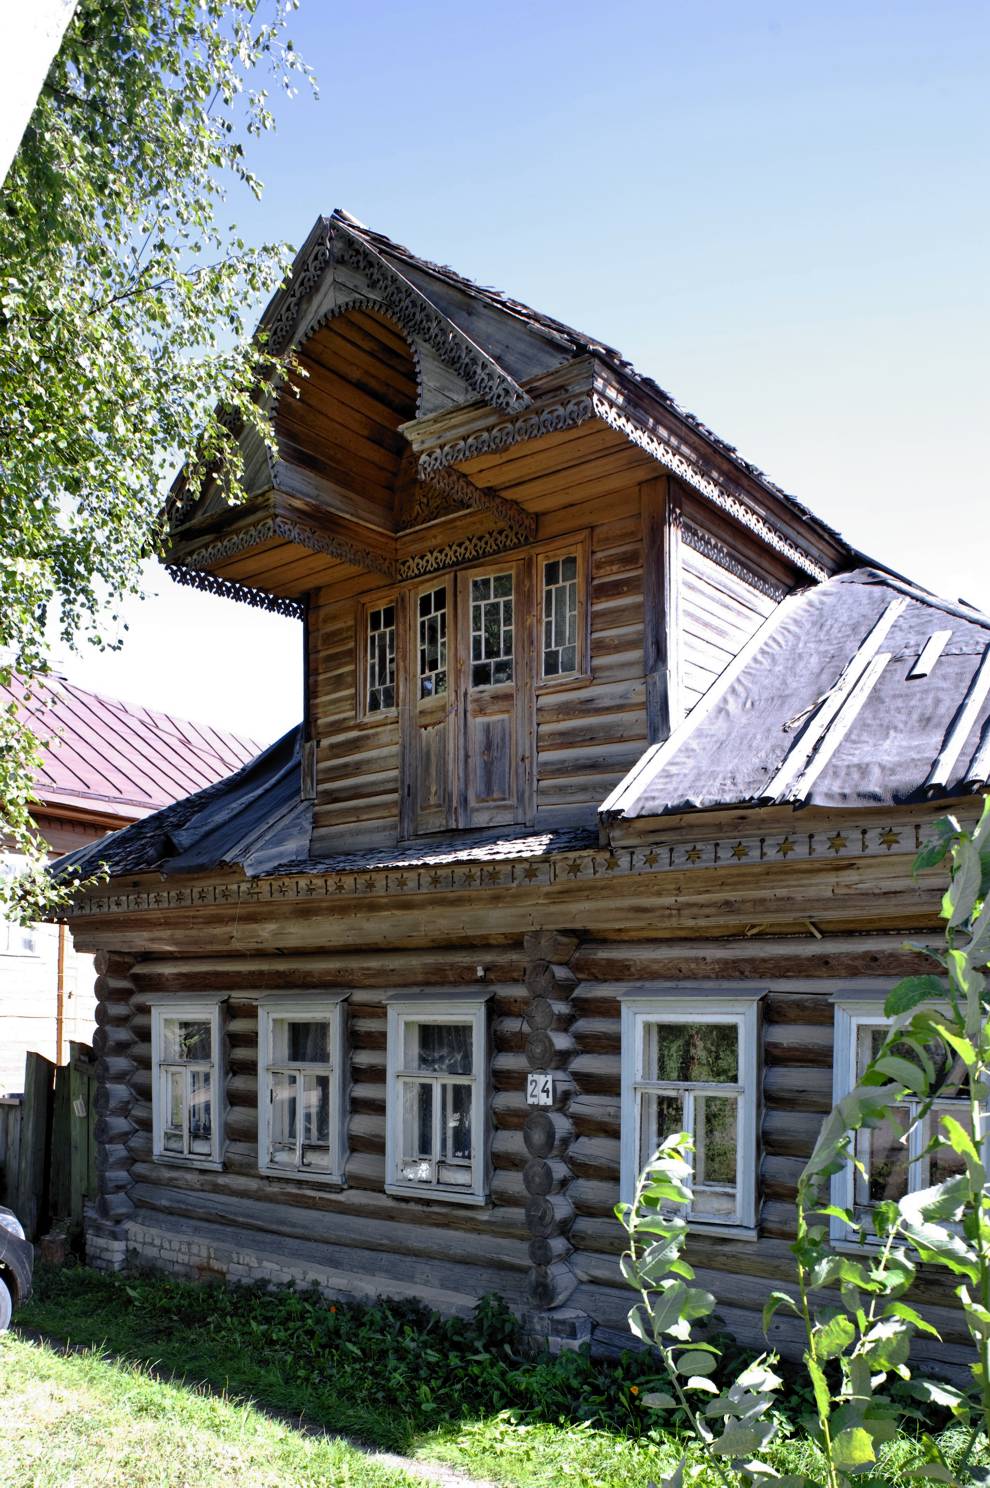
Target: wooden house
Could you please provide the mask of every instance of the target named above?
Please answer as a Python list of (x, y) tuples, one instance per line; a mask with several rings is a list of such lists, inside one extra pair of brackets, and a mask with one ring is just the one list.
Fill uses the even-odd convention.
[[(0, 688), (0, 706), (16, 709), (39, 741), (39, 760), (33, 778), (32, 824), (53, 858), (89, 843), (229, 774), (258, 753), (255, 742), (147, 708), (102, 696), (54, 674), (26, 688), (19, 676)], [(89, 1042), (95, 1026), (94, 974), (91, 955), (78, 953), (64, 923), (21, 926), (0, 918), (0, 1097), (24, 1091), (25, 1053), (38, 1052), (59, 1065), (66, 1059), (69, 1041)], [(0, 850), (0, 873), (19, 874), (25, 864), (19, 855)]]
[[(525, 1316), (534, 1335), (611, 1346), (627, 1340), (614, 1203), (665, 1130), (691, 1128), (698, 1144), (690, 1255), (738, 1339), (759, 1346), (764, 1295), (788, 1270), (795, 1180), (822, 1118), (882, 1017), (883, 991), (917, 961), (903, 940), (937, 936), (938, 888), (911, 875), (914, 852), (946, 796), (967, 804), (987, 775), (988, 620), (880, 572), (609, 347), (432, 264), (338, 213), (318, 222), (262, 324), (277, 352), (294, 348), (307, 375), (273, 403), (278, 459), (244, 442), (252, 496), (245, 508), (173, 496), (171, 562), (181, 580), (302, 618), (307, 708), (300, 728), (229, 780), (125, 830), (102, 849), (112, 880), (74, 905), (76, 943), (98, 955), (101, 1198), (87, 1230), (91, 1260), (112, 1267), (131, 1259), (186, 1274), (308, 1283), (340, 1296), (410, 1295), (455, 1310), (496, 1291)], [(918, 1154), (877, 1164), (856, 1203), (922, 1180)], [(933, 1359), (952, 1362), (957, 1336), (950, 1313)], [(941, 1317), (946, 1297), (926, 1281), (926, 1300)]]

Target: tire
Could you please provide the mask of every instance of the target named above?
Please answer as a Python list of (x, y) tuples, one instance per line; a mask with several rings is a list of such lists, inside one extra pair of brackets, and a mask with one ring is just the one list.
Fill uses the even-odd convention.
[(0, 1333), (8, 1329), (11, 1321), (13, 1310), (13, 1300), (7, 1282), (0, 1276)]

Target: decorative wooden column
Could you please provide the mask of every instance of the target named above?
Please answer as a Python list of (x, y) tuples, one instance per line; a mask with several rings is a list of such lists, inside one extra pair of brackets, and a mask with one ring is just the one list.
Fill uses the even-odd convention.
[(534, 1311), (528, 1320), (531, 1331), (559, 1343), (586, 1337), (588, 1329), (576, 1317), (552, 1314), (566, 1303), (578, 1283), (568, 1259), (573, 1254), (568, 1235), (575, 1211), (566, 1194), (573, 1176), (566, 1157), (573, 1138), (573, 1126), (567, 1113), (574, 1086), (568, 1069), (576, 1046), (569, 1032), (573, 1014), (570, 999), (578, 981), (567, 965), (579, 944), (575, 936), (540, 930), (524, 937), (525, 964), (524, 981), (529, 994), (524, 1015), (528, 1030), (525, 1053), (528, 1071), (550, 1076), (551, 1103), (530, 1108), (522, 1130), (529, 1158), (523, 1172), (531, 1270), (527, 1289)]

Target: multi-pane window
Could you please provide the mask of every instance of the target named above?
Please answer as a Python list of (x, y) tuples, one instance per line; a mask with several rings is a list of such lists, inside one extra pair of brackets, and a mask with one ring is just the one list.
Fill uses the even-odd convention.
[(259, 1167), (266, 1173), (339, 1180), (342, 1163), (342, 993), (313, 999), (272, 998), (259, 1004)]
[[(935, 1075), (932, 1087), (936, 1097), (927, 1113), (919, 1120), (921, 1103), (909, 1096), (890, 1108), (886, 1119), (876, 1127), (860, 1129), (855, 1138), (855, 1163), (850, 1162), (833, 1180), (832, 1203), (838, 1208), (852, 1212), (857, 1223), (869, 1228), (871, 1211), (878, 1202), (901, 1200), (906, 1194), (930, 1187), (964, 1170), (962, 1159), (950, 1149), (927, 1150), (943, 1113), (951, 1115), (973, 1136), (968, 1093), (961, 1060), (950, 1060), (943, 1042), (935, 1039), (927, 1050)], [(884, 1016), (882, 998), (867, 999), (850, 997), (837, 1000), (835, 1020), (834, 1094), (836, 1103), (856, 1086), (885, 1041), (890, 1024)], [(837, 1217), (832, 1222), (836, 1239), (854, 1233)], [(911, 1051), (894, 1046), (894, 1052), (916, 1063)]]
[(368, 610), (366, 647), (367, 679), (366, 710), (371, 713), (394, 708), (396, 704), (396, 608), (393, 601)]
[(447, 691), (447, 590), (445, 584), (420, 594), (418, 600), (419, 696), (425, 698), (445, 695)]
[(736, 998), (714, 997), (703, 990), (693, 996), (682, 986), (672, 995), (626, 997), (622, 1006), (623, 1104), (623, 1191), (630, 1198), (638, 1173), (666, 1138), (681, 1131), (689, 1134), (694, 1144), (692, 1194), (689, 1216), (693, 1223), (750, 1228), (755, 1225), (755, 1179), (758, 1096), (758, 993)]
[(475, 1203), (484, 1197), (485, 1154), (484, 1126), (485, 1092), (485, 1003), (483, 994), (472, 1000), (444, 1001), (390, 1000), (388, 1012), (388, 1188), (401, 1192), (423, 1192)]
[(551, 558), (543, 562), (542, 669), (544, 678), (572, 673), (578, 671), (578, 557), (574, 554)]
[(198, 1001), (171, 1005), (157, 1004), (152, 1007), (153, 1117), (154, 1154), (158, 1159), (210, 1166), (219, 1166), (222, 1131), (223, 1095), (221, 1078), (219, 1000)]
[(471, 579), (471, 680), (474, 687), (513, 681), (513, 575), (511, 571)]

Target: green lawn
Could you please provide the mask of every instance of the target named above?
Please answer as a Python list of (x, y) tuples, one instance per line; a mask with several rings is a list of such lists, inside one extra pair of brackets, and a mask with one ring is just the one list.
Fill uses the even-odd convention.
[[(533, 1358), (521, 1350), (515, 1323), (500, 1305), (483, 1304), (474, 1323), (448, 1320), (406, 1304), (328, 1305), (315, 1298), (250, 1288), (203, 1287), (158, 1277), (108, 1277), (81, 1268), (54, 1272), (40, 1268), (35, 1299), (17, 1317), (23, 1326), (88, 1347), (104, 1347), (119, 1361), (87, 1354), (68, 1358), (12, 1338), (0, 1344), (3, 1373), (0, 1488), (92, 1488), (104, 1484), (128, 1488), (212, 1488), (212, 1484), (404, 1485), (409, 1481), (400, 1469), (383, 1466), (358, 1449), (273, 1422), (257, 1406), (266, 1406), (381, 1449), (517, 1488), (642, 1488), (673, 1468), (685, 1445), (674, 1421), (664, 1433), (638, 1399), (650, 1387), (652, 1363), (645, 1353), (602, 1364), (583, 1355)], [(817, 1474), (816, 1451), (800, 1421), (807, 1401), (795, 1390), (786, 1403), (792, 1427), (766, 1454), (780, 1472)], [(868, 1488), (908, 1488), (910, 1468), (923, 1462), (923, 1450), (913, 1433), (886, 1446)], [(165, 1384), (120, 1359), (156, 1367), (192, 1383)], [(950, 1460), (961, 1449), (962, 1433), (944, 1432), (939, 1439)], [(718, 1481), (704, 1471), (693, 1482), (701, 1488)]]
[(135, 1365), (111, 1362), (91, 1352), (64, 1356), (46, 1346), (6, 1335), (0, 1342), (0, 1485), (4, 1488), (221, 1488), (297, 1488), (338, 1488), (412, 1488), (415, 1480), (339, 1441), (305, 1433), (274, 1420), (252, 1405), (183, 1385), (164, 1383)]

